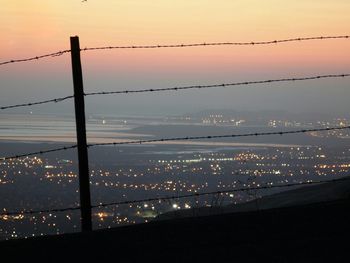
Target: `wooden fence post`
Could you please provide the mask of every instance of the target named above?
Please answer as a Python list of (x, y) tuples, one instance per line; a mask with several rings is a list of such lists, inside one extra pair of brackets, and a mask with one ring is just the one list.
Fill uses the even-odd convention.
[(80, 50), (79, 37), (75, 36), (70, 38), (71, 48), (71, 54), (73, 78), (74, 90), (75, 111), (76, 125), (76, 130), (78, 150), (79, 174), (79, 188), (80, 196), (81, 218), (81, 229), (83, 232), (92, 230), (91, 207), (90, 184), (90, 180), (88, 158), (88, 154), (86, 134), (85, 108), (84, 101), (84, 95), (82, 71), (80, 54)]

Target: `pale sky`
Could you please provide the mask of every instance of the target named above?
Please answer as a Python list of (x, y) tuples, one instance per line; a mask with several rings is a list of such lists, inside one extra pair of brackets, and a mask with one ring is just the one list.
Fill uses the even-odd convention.
[[(120, 45), (164, 44), (204, 42), (272, 40), (295, 37), (350, 34), (350, 0), (298, 0), (294, 1), (272, 0), (155, 0), (149, 1), (93, 0), (83, 3), (79, 0), (0, 0), (1, 11), (0, 20), (0, 61), (35, 56), (69, 48), (69, 36), (76, 35), (80, 36), (81, 47)], [(310, 75), (345, 73), (350, 72), (350, 40), (325, 40), (311, 42), (282, 44), (270, 46), (220, 47), (208, 47), (179, 49), (94, 51), (82, 53), (85, 91), (151, 88), (185, 85), (207, 84)], [(328, 111), (336, 113), (349, 112), (348, 102), (350, 81), (346, 79), (263, 86), (234, 88), (229, 90), (219, 90), (199, 92), (167, 93), (156, 95), (101, 97), (87, 100), (87, 110), (114, 114), (141, 113), (172, 113), (199, 110), (205, 108), (232, 108), (237, 110), (284, 109), (292, 111)], [(72, 85), (69, 53), (57, 58), (50, 58), (34, 62), (7, 65), (0, 68), (1, 89), (0, 104), (5, 105), (68, 95), (72, 95)], [(70, 109), (70, 103), (65, 103), (62, 110), (59, 104), (48, 107), (32, 107), (33, 111), (58, 111)]]

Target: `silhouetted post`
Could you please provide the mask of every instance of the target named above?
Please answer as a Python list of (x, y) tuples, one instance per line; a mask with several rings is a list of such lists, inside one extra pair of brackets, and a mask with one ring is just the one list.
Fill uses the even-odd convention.
[(74, 94), (75, 107), (76, 123), (76, 129), (78, 149), (79, 175), (80, 195), (81, 217), (81, 227), (82, 231), (92, 231), (91, 208), (90, 185), (90, 180), (88, 162), (88, 156), (86, 134), (85, 109), (82, 71), (80, 54), (80, 50), (79, 37), (75, 36), (70, 38), (71, 48), (72, 70), (73, 74)]

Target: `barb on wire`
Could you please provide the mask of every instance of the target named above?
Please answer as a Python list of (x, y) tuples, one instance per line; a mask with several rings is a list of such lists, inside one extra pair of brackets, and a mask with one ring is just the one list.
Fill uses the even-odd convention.
[(14, 108), (22, 107), (26, 107), (31, 106), (44, 104), (48, 103), (52, 103), (52, 102), (56, 103), (64, 101), (68, 99), (74, 98), (75, 97), (71, 95), (71, 96), (62, 97), (58, 98), (52, 99), (36, 102), (27, 103), (14, 105), (6, 106), (4, 106), (0, 107), (0, 110), (4, 110)]
[(236, 86), (252, 85), (261, 84), (266, 84), (280, 82), (291, 82), (302, 81), (322, 79), (333, 78), (339, 78), (350, 77), (350, 72), (345, 74), (333, 74), (323, 75), (304, 77), (286, 78), (276, 79), (262, 80), (252, 81), (238, 82), (218, 84), (208, 85), (199, 85), (185, 86), (166, 88), (145, 89), (135, 90), (109, 91), (93, 92), (89, 93), (85, 93), (85, 96), (103, 95), (120, 94), (144, 93), (153, 92), (177, 91), (183, 90), (198, 89), (218, 88), (222, 88)]
[(211, 46), (233, 46), (268, 45), (282, 43), (292, 42), (307, 41), (316, 40), (339, 39), (346, 39), (350, 38), (350, 35), (340, 35), (338, 36), (327, 36), (309, 37), (293, 38), (276, 40), (264, 41), (259, 41), (253, 42), (255, 41), (245, 42), (216, 42), (202, 43), (180, 44), (156, 45), (139, 45), (117, 46), (91, 47), (83, 48), (82, 47), (81, 51), (101, 50), (120, 49), (146, 49), (169, 48), (178, 48), (193, 47), (197, 47), (204, 46), (202, 47)]
[(244, 137), (267, 136), (276, 135), (296, 134), (314, 132), (318, 132), (338, 130), (350, 129), (350, 126), (341, 126), (339, 127), (320, 128), (310, 129), (306, 129), (290, 131), (268, 132), (247, 133), (239, 134), (216, 135), (198, 136), (177, 137), (173, 138), (152, 139), (148, 140), (140, 140), (126, 141), (118, 142), (104, 143), (88, 144), (88, 147), (102, 146), (115, 145), (121, 145), (138, 144), (153, 143), (157, 142), (178, 141), (208, 139), (231, 138)]
[(48, 153), (56, 152), (66, 150), (77, 148), (77, 145), (74, 145), (70, 146), (66, 146), (58, 148), (47, 150), (45, 150), (33, 152), (22, 154), (13, 155), (13, 156), (0, 157), (0, 161), (4, 161), (21, 158), (36, 155), (40, 155)]
[(64, 51), (60, 51), (43, 55), (27, 58), (21, 59), (17, 59), (1, 62), (0, 61), (0, 66), (8, 64), (23, 62), (27, 62), (41, 59), (49, 57), (55, 57), (62, 56), (63, 54), (71, 52), (71, 50), (62, 50)]
[[(293, 187), (297, 186), (318, 184), (327, 183), (332, 183), (349, 180), (349, 177), (345, 177), (341, 178), (329, 180), (309, 181), (296, 183), (284, 184), (269, 184), (262, 186), (249, 187), (230, 189), (226, 190), (214, 191), (210, 192), (194, 193), (184, 195), (168, 196), (159, 197), (143, 199), (124, 201), (105, 203), (101, 203), (96, 205), (92, 205), (91, 208), (101, 208), (111, 206), (122, 205), (126, 205), (130, 204), (157, 201), (163, 201), (170, 200), (187, 198), (192, 197), (204, 196), (218, 194), (224, 194), (243, 191), (260, 190), (278, 188), (282, 188)], [(29, 215), (33, 214), (48, 213), (59, 212), (72, 211), (81, 209), (81, 206), (72, 207), (57, 209), (35, 210), (28, 210), (5, 212), (0, 213), (0, 216)]]

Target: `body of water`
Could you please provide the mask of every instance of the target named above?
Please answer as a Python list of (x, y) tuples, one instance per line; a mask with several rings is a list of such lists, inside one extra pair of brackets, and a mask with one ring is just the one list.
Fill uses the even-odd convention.
[[(197, 136), (220, 135), (239, 134), (248, 133), (292, 130), (292, 128), (276, 128), (257, 126), (242, 126), (238, 127), (232, 126), (200, 125), (197, 123), (183, 125), (178, 123), (171, 123), (160, 117), (119, 117), (87, 116), (87, 133), (88, 143), (106, 143), (177, 137)], [(76, 143), (75, 119), (71, 116), (39, 115), (30, 114), (26, 115), (14, 114), (0, 114), (0, 141), (5, 142), (36, 142), (40, 143), (45, 142), (54, 143)], [(281, 135), (270, 136), (230, 138), (206, 140), (180, 141), (173, 141), (154, 143), (151, 144), (178, 145), (190, 145), (208, 147), (295, 147), (329, 144), (330, 145), (339, 145), (345, 142), (338, 138), (332, 138), (325, 141), (322, 137), (318, 138), (309, 134)]]

